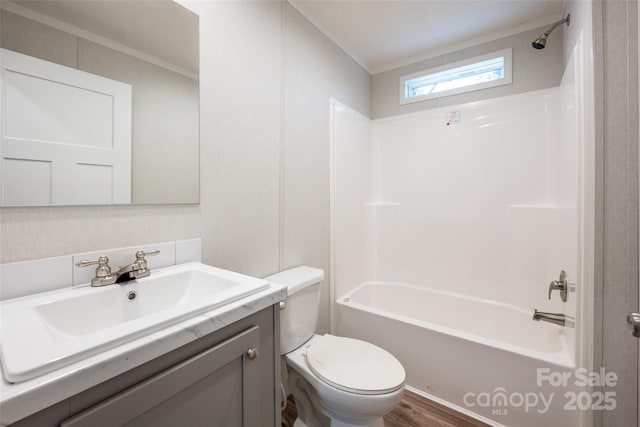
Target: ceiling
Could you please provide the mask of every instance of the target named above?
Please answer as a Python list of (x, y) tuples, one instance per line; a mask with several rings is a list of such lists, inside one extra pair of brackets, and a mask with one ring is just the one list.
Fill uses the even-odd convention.
[(288, 0), (292, 5), (372, 74), (378, 73), (449, 52), (542, 26), (561, 19), (564, 1), (560, 0), (322, 0)]

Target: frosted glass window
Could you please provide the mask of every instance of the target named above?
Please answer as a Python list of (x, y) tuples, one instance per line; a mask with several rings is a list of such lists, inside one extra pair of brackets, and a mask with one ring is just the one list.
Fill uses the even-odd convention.
[(403, 104), (441, 97), (503, 85), (511, 83), (511, 49), (506, 49), (501, 51), (473, 58), (463, 61), (400, 77), (400, 103)]

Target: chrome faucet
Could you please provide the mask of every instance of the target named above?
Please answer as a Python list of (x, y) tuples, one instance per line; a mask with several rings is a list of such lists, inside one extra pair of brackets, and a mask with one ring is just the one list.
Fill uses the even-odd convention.
[(560, 313), (553, 313), (541, 312), (534, 308), (533, 320), (538, 321), (543, 321), (551, 323), (562, 326), (565, 326), (566, 320), (564, 314)]
[(113, 274), (109, 264), (109, 258), (105, 256), (101, 256), (96, 260), (83, 260), (75, 264), (80, 267), (84, 267), (92, 265), (98, 265), (95, 272), (95, 276), (91, 281), (91, 286), (96, 287), (108, 285), (116, 283), (121, 283), (145, 277), (150, 275), (150, 270), (148, 267), (145, 256), (156, 255), (160, 253), (159, 249), (146, 252), (140, 250), (135, 253), (136, 259), (133, 263), (121, 267)]

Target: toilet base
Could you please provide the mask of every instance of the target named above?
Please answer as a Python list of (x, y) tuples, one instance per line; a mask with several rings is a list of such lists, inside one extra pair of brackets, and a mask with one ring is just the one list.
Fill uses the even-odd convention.
[(288, 375), (288, 382), (289, 388), (294, 398), (299, 415), (292, 427), (384, 427), (384, 422), (382, 416), (364, 416), (361, 414), (353, 414), (349, 416), (342, 414), (338, 414), (330, 413), (318, 397), (309, 383), (298, 373), (294, 370), (290, 369)]

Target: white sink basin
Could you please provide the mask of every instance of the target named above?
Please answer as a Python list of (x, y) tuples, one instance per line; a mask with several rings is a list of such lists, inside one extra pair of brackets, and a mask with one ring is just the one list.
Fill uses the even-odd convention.
[(95, 288), (87, 285), (10, 300), (0, 303), (0, 358), (5, 379), (10, 382), (21, 382), (54, 370), (188, 318), (268, 288), (269, 282), (197, 263), (190, 263), (151, 272), (151, 276), (135, 281)]

